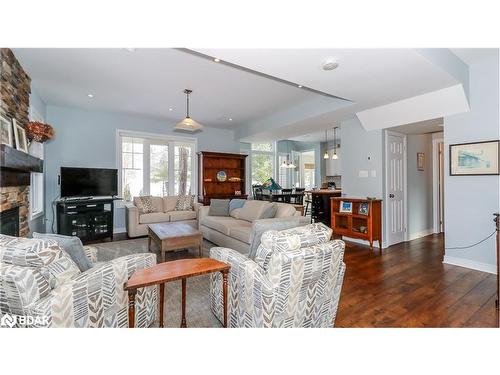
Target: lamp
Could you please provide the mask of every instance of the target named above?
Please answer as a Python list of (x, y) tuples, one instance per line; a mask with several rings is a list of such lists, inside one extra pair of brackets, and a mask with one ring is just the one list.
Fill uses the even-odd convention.
[(289, 154), (287, 154), (287, 160), (283, 162), (280, 166), (280, 168), (285, 168), (292, 169), (297, 167), (291, 162), (290, 162), (289, 158)]
[[(329, 157), (328, 150), (326, 150), (323, 156), (324, 159), (329, 159)], [(327, 130), (325, 130), (325, 139), (326, 147), (328, 147), (327, 132)]]
[(272, 178), (270, 178), (262, 184), (262, 188), (266, 190), (272, 190), (270, 191), (276, 190), (280, 190), (283, 188)]
[(186, 106), (187, 110), (186, 113), (186, 118), (176, 124), (175, 129), (180, 130), (193, 132), (199, 130), (200, 130), (204, 127), (189, 116), (189, 96), (192, 92), (192, 90), (186, 89), (185, 88), (184, 92), (186, 95), (186, 100), (187, 104)]
[(337, 127), (334, 127), (333, 131), (334, 135), (334, 153), (331, 158), (334, 159), (338, 159), (338, 156), (336, 151), (337, 149), (336, 132)]

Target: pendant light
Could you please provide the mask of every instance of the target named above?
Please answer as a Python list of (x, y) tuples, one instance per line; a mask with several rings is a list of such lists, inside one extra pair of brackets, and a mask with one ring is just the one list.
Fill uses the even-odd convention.
[[(328, 150), (325, 150), (325, 152), (323, 156), (324, 159), (329, 159), (329, 157)], [(325, 139), (326, 147), (328, 148), (327, 132), (327, 130), (325, 130)]]
[(281, 168), (285, 168), (290, 169), (296, 168), (296, 166), (292, 163), (294, 162), (290, 162), (289, 158), (289, 154), (287, 154), (287, 160), (283, 162), (280, 166)]
[(186, 95), (186, 118), (176, 124), (175, 129), (180, 130), (192, 132), (200, 130), (204, 127), (189, 116), (189, 96), (192, 92), (192, 90), (186, 89), (185, 88), (184, 92)]
[(338, 159), (337, 150), (336, 132), (337, 127), (334, 127), (333, 131), (334, 135), (334, 152), (331, 158), (334, 159)]

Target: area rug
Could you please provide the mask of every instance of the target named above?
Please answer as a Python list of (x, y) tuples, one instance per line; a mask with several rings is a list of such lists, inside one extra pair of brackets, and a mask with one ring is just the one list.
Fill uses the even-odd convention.
[[(215, 318), (210, 309), (209, 280), (209, 275), (204, 275), (187, 279), (186, 302), (186, 318), (188, 327), (197, 328), (222, 327), (221, 323)], [(147, 238), (142, 238), (91, 245), (98, 249), (97, 256), (97, 261), (108, 261), (123, 256), (137, 253), (148, 252), (147, 247)], [(181, 322), (181, 280), (167, 283), (165, 289), (164, 323), (166, 327), (179, 327)], [(166, 253), (166, 261), (179, 259), (192, 258), (197, 256), (197, 249), (192, 249)], [(211, 242), (204, 240), (203, 247), (203, 256), (208, 258), (210, 248), (216, 246)], [(157, 250), (157, 259), (159, 259), (159, 253)]]

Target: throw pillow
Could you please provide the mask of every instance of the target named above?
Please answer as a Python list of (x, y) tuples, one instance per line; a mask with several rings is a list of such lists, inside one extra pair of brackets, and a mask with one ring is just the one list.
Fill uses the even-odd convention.
[(243, 207), (246, 201), (245, 199), (239, 199), (238, 198), (230, 200), (229, 207), (229, 212), (230, 212), (235, 209)]
[(225, 217), (229, 216), (230, 204), (230, 200), (228, 199), (211, 199), (208, 214), (208, 216), (225, 216)]
[(295, 217), (291, 218), (277, 219), (278, 218), (259, 220), (254, 222), (251, 234), (250, 241), (250, 249), (248, 257), (253, 260), (254, 260), (257, 253), (257, 250), (261, 243), (261, 238), (263, 234), (267, 231), (272, 230), (279, 231), (287, 229), (296, 227), (300, 225), (300, 221), (299, 217)]
[(85, 250), (81, 241), (78, 237), (74, 237), (54, 234), (50, 234), (38, 233), (33, 233), (33, 238), (53, 240), (57, 242), (61, 248), (65, 251), (82, 272), (92, 268), (92, 264), (85, 254)]
[(178, 196), (175, 208), (175, 211), (183, 211), (194, 210), (194, 196), (192, 195), (181, 195), (183, 196)]
[(140, 214), (142, 214), (154, 212), (152, 200), (152, 196), (142, 196), (138, 197), (134, 197), (134, 204), (138, 209)]
[(278, 207), (276, 203), (272, 203), (264, 209), (259, 217), (259, 219), (265, 219), (274, 218), (276, 214)]

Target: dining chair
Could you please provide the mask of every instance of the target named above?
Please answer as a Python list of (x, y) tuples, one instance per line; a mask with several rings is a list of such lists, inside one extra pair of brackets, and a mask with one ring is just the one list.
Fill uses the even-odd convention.
[(304, 196), (305, 188), (295, 188), (295, 194), (300, 194), (293, 197), (293, 203), (296, 204), (303, 205), (304, 200)]
[(282, 198), (281, 196), (281, 198), (284, 203), (291, 203), (291, 195), (293, 191), (293, 189), (289, 188), (285, 188), (287, 189), (281, 189)]

